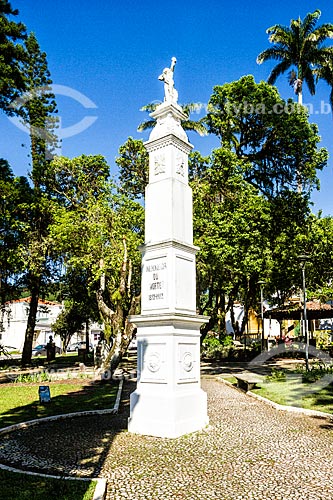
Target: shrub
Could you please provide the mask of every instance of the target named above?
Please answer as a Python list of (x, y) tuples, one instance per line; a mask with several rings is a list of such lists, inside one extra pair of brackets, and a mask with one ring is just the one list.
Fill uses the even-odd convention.
[(202, 344), (202, 350), (201, 348), (202, 357), (210, 359), (220, 360), (220, 359), (228, 357), (229, 348), (224, 345), (217, 338), (210, 336), (205, 338)]
[(266, 376), (265, 379), (268, 382), (285, 382), (286, 380), (286, 375), (285, 370), (272, 368), (271, 373), (271, 375)]
[(333, 374), (333, 366), (329, 364), (330, 365), (326, 364), (320, 360), (314, 363), (313, 363), (309, 370), (310, 371), (306, 371), (305, 367), (299, 367), (296, 371), (302, 375), (302, 381), (305, 383), (310, 383), (315, 382), (320, 379), (326, 375)]

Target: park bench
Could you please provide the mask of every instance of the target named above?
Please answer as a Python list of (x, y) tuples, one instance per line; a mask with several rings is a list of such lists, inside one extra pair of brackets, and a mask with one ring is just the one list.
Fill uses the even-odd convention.
[(248, 372), (243, 372), (238, 374), (234, 374), (235, 379), (236, 377), (237, 383), (237, 387), (242, 389), (246, 391), (246, 392), (256, 387), (256, 385), (261, 383), (261, 380), (255, 374)]

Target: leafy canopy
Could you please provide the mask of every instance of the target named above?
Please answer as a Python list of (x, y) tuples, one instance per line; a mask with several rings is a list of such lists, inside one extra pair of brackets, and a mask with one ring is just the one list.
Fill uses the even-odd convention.
[(285, 101), (280, 96), (277, 89), (264, 82), (256, 83), (252, 75), (243, 77), (237, 81), (220, 86), (216, 86), (209, 101), (206, 123), (210, 132), (215, 134), (220, 138), (222, 146), (235, 152), (238, 158), (243, 161), (244, 178), (268, 197), (274, 196), (285, 189), (296, 189), (301, 182), (304, 191), (308, 191), (315, 187), (320, 187), (316, 174), (318, 170), (322, 170), (327, 164), (328, 154), (326, 148), (317, 148), (320, 140), (317, 125), (309, 123), (307, 110), (289, 100)]

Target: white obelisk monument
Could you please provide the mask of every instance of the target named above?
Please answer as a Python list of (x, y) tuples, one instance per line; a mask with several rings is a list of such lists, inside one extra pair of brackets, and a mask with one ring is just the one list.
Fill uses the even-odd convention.
[(130, 317), (131, 322), (137, 326), (138, 372), (137, 387), (130, 397), (130, 415), (128, 428), (130, 432), (161, 437), (174, 438), (204, 428), (208, 423), (206, 393), (200, 388), (200, 327), (209, 318), (196, 315), (196, 283), (195, 256), (198, 248), (193, 245), (192, 192), (188, 184), (188, 155), (192, 148), (180, 122), (187, 118), (177, 103), (178, 95), (174, 87), (173, 73), (176, 59), (172, 58), (171, 68), (165, 68), (159, 79), (164, 81), (165, 100), (151, 115), (157, 121), (145, 146), (149, 154), (149, 183), (146, 188), (145, 207), (145, 243), (142, 249), (141, 315)]

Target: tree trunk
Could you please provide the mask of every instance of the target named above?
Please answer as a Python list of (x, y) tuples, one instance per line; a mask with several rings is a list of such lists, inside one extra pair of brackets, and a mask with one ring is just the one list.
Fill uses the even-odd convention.
[(298, 94), (298, 103), (299, 105), (303, 105), (303, 96), (302, 89)]
[(89, 341), (89, 319), (87, 319), (85, 323), (85, 335), (86, 349), (86, 353), (90, 352), (89, 351), (90, 342)]
[(40, 288), (40, 280), (36, 279), (34, 284), (30, 290), (31, 294), (31, 298), (28, 317), (23, 350), (22, 355), (21, 365), (23, 367), (31, 363), (32, 349), (33, 338), (35, 329), (37, 312), (38, 308), (38, 304)]
[(127, 245), (125, 236), (123, 238), (123, 259), (120, 272), (120, 279), (118, 291), (120, 298), (116, 300), (115, 310), (110, 309), (105, 303), (103, 297), (102, 290), (99, 290), (96, 294), (97, 301), (99, 310), (105, 323), (111, 326), (113, 331), (113, 337), (114, 341), (112, 347), (102, 365), (104, 370), (111, 370), (111, 375), (115, 371), (127, 350), (133, 336), (134, 326), (127, 321), (127, 316), (135, 314), (140, 300), (140, 296), (130, 298), (130, 292), (132, 268), (131, 263), (128, 259)]
[[(106, 358), (103, 360), (102, 367), (104, 371), (110, 370), (112, 375), (121, 361), (128, 348), (133, 336), (134, 327), (132, 323), (130, 323), (126, 317), (124, 321), (124, 312), (121, 305), (119, 304), (116, 311), (111, 310), (105, 303), (100, 292), (98, 292), (97, 295), (98, 305), (104, 320), (113, 325), (113, 330), (115, 333), (113, 337), (113, 344)], [(128, 315), (132, 315), (136, 313), (137, 308), (140, 301), (140, 296), (136, 297), (133, 297), (132, 300)]]

